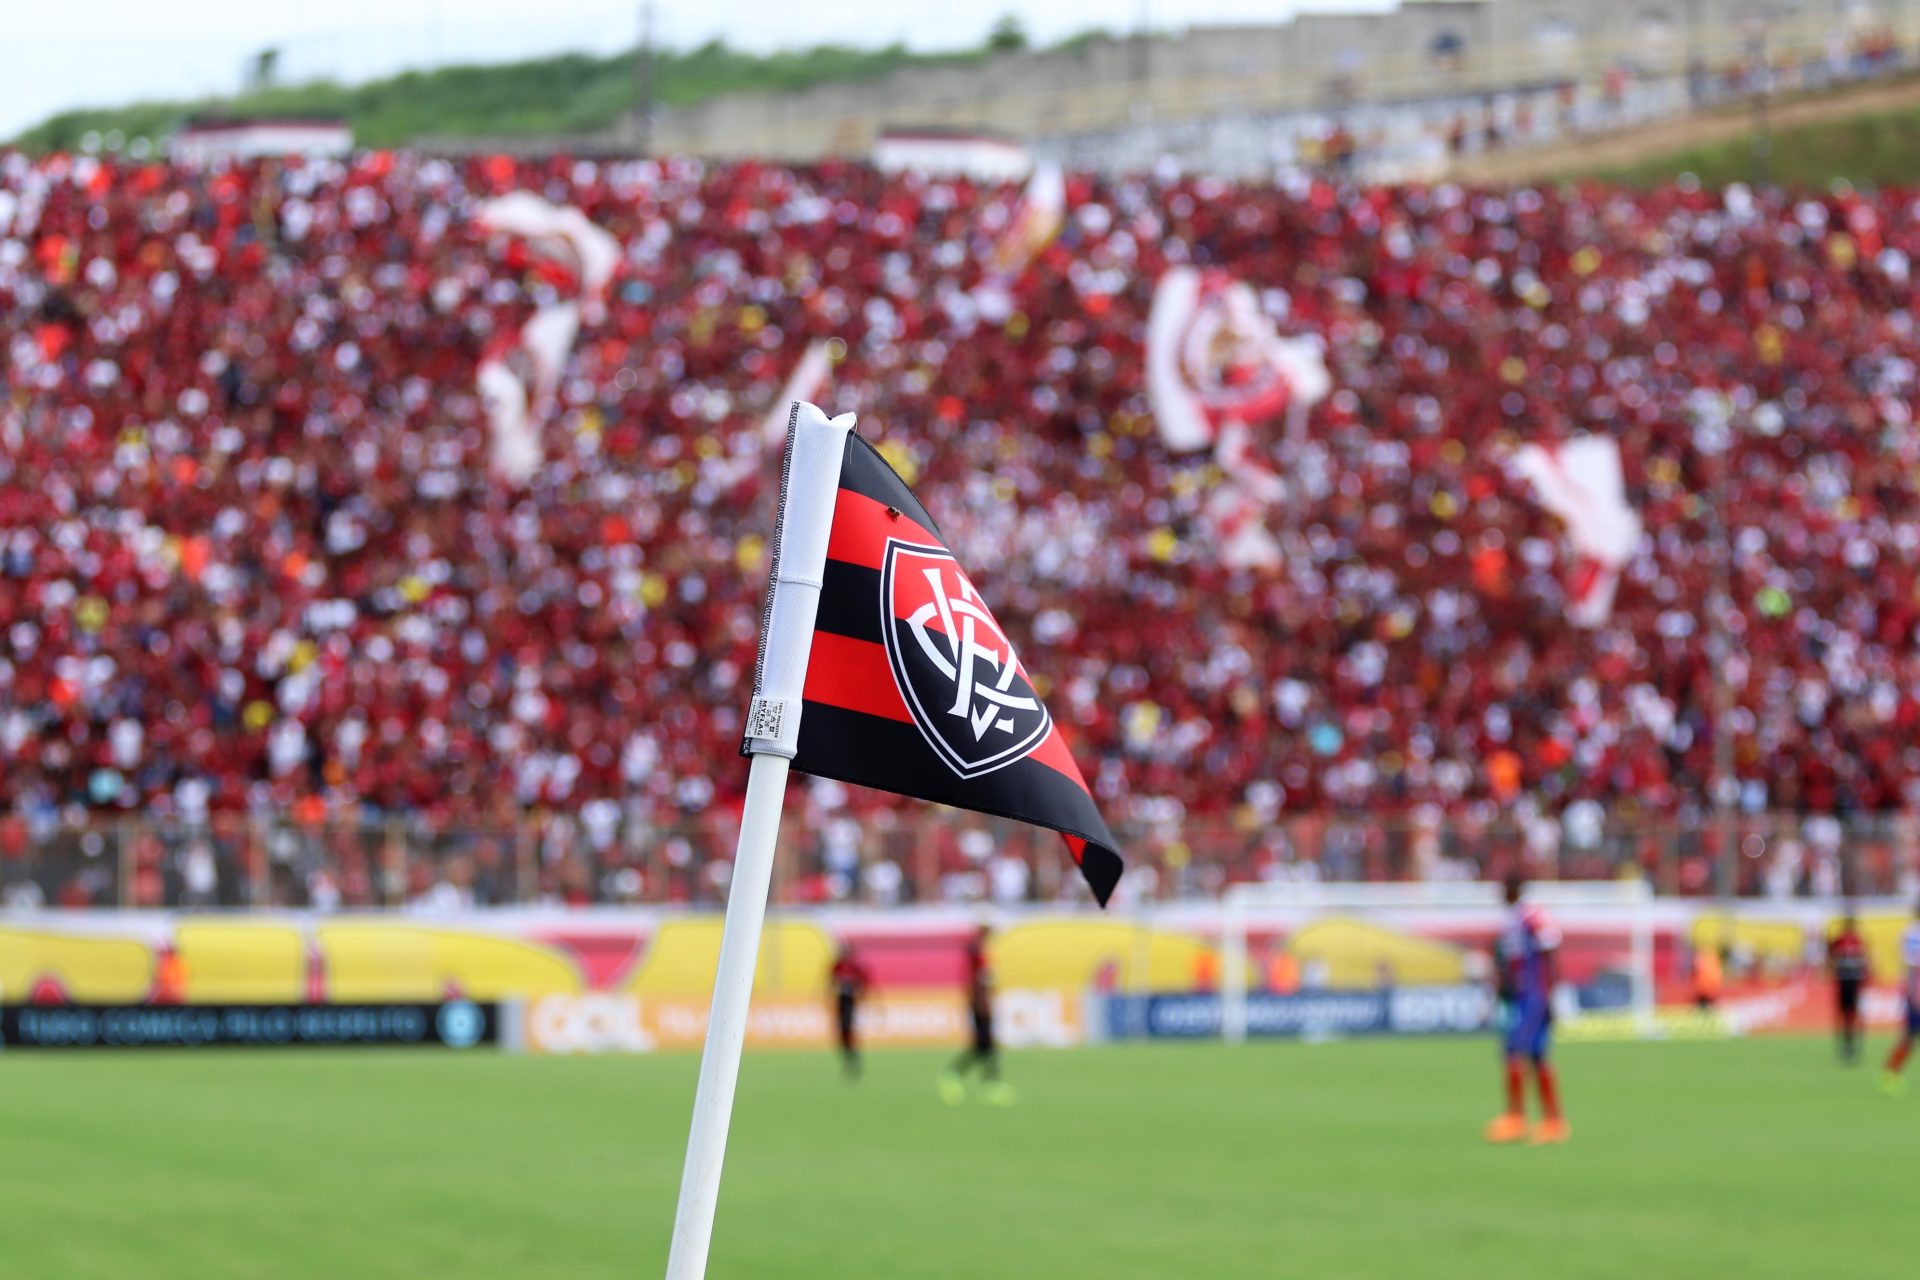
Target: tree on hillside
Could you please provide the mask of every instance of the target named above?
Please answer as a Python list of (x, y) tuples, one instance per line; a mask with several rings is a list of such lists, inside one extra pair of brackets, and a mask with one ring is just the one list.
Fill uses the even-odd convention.
[(278, 47), (268, 47), (259, 51), (252, 59), (246, 78), (246, 87), (250, 92), (271, 88), (276, 82), (281, 51)]
[(1020, 51), (1027, 48), (1029, 41), (1023, 24), (1017, 15), (1008, 13), (1001, 16), (995, 23), (987, 39), (987, 47), (994, 52)]

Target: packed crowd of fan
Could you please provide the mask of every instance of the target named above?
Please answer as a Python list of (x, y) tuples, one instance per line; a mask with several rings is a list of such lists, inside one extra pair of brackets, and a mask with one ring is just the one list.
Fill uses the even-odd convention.
[[(1911, 303), (1920, 221), (1912, 194), (1794, 196), (1696, 191), (1241, 188), (1196, 179), (1072, 180), (1065, 230), (1006, 291), (979, 286), (1018, 189), (880, 175), (866, 168), (377, 156), (214, 169), (0, 154), (0, 814), (43, 827), (80, 808), (178, 818), (249, 809), (308, 823), (401, 813), (475, 824), (597, 804), (606, 821), (664, 825), (736, 811), (745, 770), (734, 762), (754, 654), (776, 465), (750, 463), (777, 389), (810, 340), (842, 339), (825, 405), (854, 411), (924, 498), (1036, 673), (1115, 825), (1164, 847), (1186, 819), (1259, 830), (1298, 812), (1576, 821), (1690, 814), (1709, 804), (1716, 673), (1730, 683), (1738, 804), (1751, 811), (1886, 810), (1920, 805), (1920, 438), (1911, 428), (1920, 340)], [(1187, 261), (1249, 280), (1284, 331), (1324, 335), (1337, 386), (1295, 443), (1260, 428), (1290, 493), (1269, 515), (1289, 555), (1274, 574), (1220, 568), (1199, 515), (1216, 472), (1160, 446), (1143, 389), (1141, 342), (1156, 277)], [(626, 252), (603, 315), (589, 317), (545, 433), (548, 465), (524, 491), (491, 477), (473, 373), (481, 351), (556, 286), (514, 247), (471, 226), (473, 202), (515, 188), (583, 208)], [(1647, 532), (1607, 626), (1579, 632), (1564, 621), (1561, 535), (1501, 467), (1504, 448), (1587, 430), (1617, 435)], [(1715, 662), (1709, 634), (1720, 519), (1730, 548), (1732, 655)], [(807, 798), (817, 813), (870, 814), (891, 802), (822, 783)]]

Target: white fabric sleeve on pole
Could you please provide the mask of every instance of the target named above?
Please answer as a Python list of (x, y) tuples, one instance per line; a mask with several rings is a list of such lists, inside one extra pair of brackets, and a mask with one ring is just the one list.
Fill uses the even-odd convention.
[(746, 731), (746, 751), (756, 754), (776, 754), (791, 760), (796, 753), (802, 696), (847, 437), (856, 420), (852, 413), (830, 419), (813, 404), (797, 400), (792, 405), (771, 574), (754, 690)]

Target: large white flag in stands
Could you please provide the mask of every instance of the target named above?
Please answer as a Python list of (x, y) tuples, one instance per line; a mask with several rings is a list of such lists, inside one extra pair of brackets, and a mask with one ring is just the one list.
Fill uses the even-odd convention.
[(583, 299), (601, 300), (617, 269), (620, 257), (619, 242), (609, 233), (591, 222), (580, 208), (569, 206), (558, 206), (528, 192), (515, 192), (479, 203), (474, 219), (487, 231), (524, 238), (532, 250), (571, 269), (579, 279)]
[(542, 455), (538, 433), (530, 425), (528, 394), (524, 380), (512, 370), (504, 359), (490, 356), (481, 361), (477, 369), (476, 385), (484, 407), (488, 425), (491, 464), (494, 471), (511, 484), (523, 485), (532, 479), (539, 467)]
[(1058, 235), (1065, 222), (1067, 195), (1064, 174), (1058, 165), (1042, 164), (1035, 168), (993, 245), (986, 267), (986, 287), (1003, 290), (1015, 283), (1027, 267)]
[(1281, 337), (1250, 286), (1221, 273), (1177, 266), (1164, 274), (1157, 286), (1148, 325), (1147, 372), (1149, 394), (1160, 436), (1170, 450), (1181, 453), (1210, 449), (1226, 478), (1207, 503), (1222, 561), (1237, 567), (1278, 566), (1281, 548), (1265, 529), (1264, 511), (1285, 499), (1285, 482), (1251, 449), (1253, 427), (1287, 415), (1295, 424), (1332, 389), (1332, 377), (1316, 339)]
[(1262, 310), (1252, 286), (1219, 272), (1177, 266), (1166, 272), (1158, 283), (1149, 320), (1147, 354), (1149, 393), (1161, 437), (1172, 451), (1190, 451), (1215, 446), (1220, 423), (1232, 418), (1251, 425), (1291, 412), (1303, 412), (1325, 398), (1334, 385), (1318, 340), (1310, 337), (1283, 338)]
[(725, 490), (764, 470), (764, 457), (783, 446), (789, 429), (792, 407), (795, 402), (814, 403), (823, 398), (832, 369), (832, 357), (827, 340), (816, 340), (811, 342), (764, 416), (758, 436), (749, 448), (718, 460), (715, 469), (707, 473)]
[(1204, 508), (1221, 562), (1229, 568), (1278, 568), (1283, 560), (1281, 545), (1266, 525), (1265, 512), (1285, 499), (1286, 487), (1278, 473), (1251, 453), (1251, 432), (1236, 419), (1223, 424), (1215, 457), (1227, 477), (1208, 497)]
[(828, 342), (816, 339), (808, 347), (763, 419), (761, 438), (763, 448), (777, 448), (784, 444), (790, 426), (792, 405), (796, 402), (814, 403), (821, 399), (831, 371), (832, 363)]
[(580, 327), (581, 307), (579, 303), (570, 302), (541, 307), (521, 328), (520, 345), (528, 355), (532, 378), (532, 400), (535, 413), (541, 417), (551, 413), (568, 357)]
[(1638, 544), (1642, 529), (1640, 518), (1626, 500), (1620, 449), (1615, 438), (1585, 435), (1552, 445), (1529, 444), (1514, 451), (1513, 468), (1530, 483), (1540, 504), (1564, 522), (1578, 559), (1566, 585), (1568, 621), (1579, 627), (1597, 627), (1608, 619), (1621, 573)]
[[(524, 484), (533, 477), (541, 460), (540, 425), (551, 412), (564, 369), (586, 312), (597, 317), (621, 257), (618, 242), (575, 207), (560, 207), (524, 191), (481, 202), (474, 219), (487, 231), (523, 238), (532, 252), (556, 264), (572, 277), (579, 296), (540, 307), (514, 338), (490, 350), (478, 369), (477, 384), (487, 415), (494, 471), (513, 484)], [(524, 376), (515, 365), (525, 364)]]

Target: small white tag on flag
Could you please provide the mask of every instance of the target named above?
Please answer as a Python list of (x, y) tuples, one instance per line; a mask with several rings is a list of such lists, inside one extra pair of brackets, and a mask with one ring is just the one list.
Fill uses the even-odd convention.
[(756, 696), (751, 701), (744, 735), (750, 744), (767, 744), (751, 748), (757, 753), (783, 755), (791, 759), (797, 752), (798, 716), (793, 714), (788, 700)]

